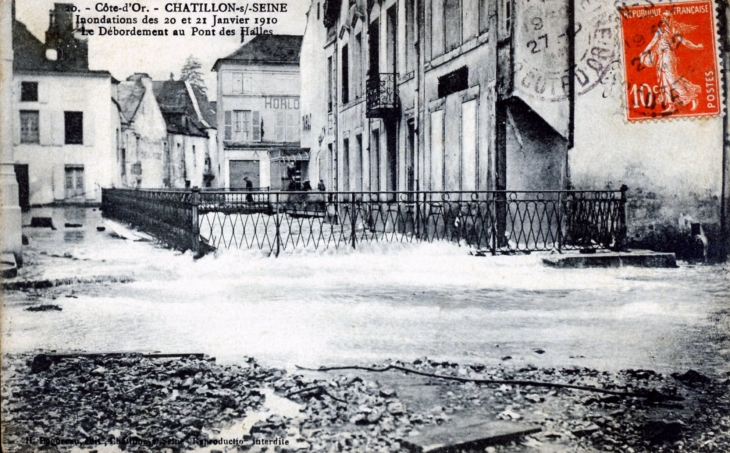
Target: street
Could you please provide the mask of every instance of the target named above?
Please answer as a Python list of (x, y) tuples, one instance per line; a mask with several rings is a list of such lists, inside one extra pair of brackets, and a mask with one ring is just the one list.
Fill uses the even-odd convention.
[[(630, 368), (647, 368), (662, 372), (684, 371), (691, 368), (712, 375), (723, 375), (729, 368), (727, 267), (681, 264), (679, 269), (552, 269), (542, 266), (539, 255), (470, 257), (468, 248), (446, 243), (412, 245), (376, 244), (359, 248), (285, 254), (278, 258), (262, 256), (258, 251), (227, 250), (198, 259), (144, 242), (117, 239), (95, 228), (105, 222), (98, 211), (47, 209), (58, 229), (27, 229), (33, 236), (20, 280), (75, 278), (99, 283), (78, 283), (45, 289), (6, 292), (3, 322), (3, 344), (8, 353), (40, 350), (202, 352), (231, 363), (251, 355), (264, 364), (282, 367), (366, 363), (388, 359), (411, 360), (421, 357), (487, 364), (507, 363), (543, 366), (582, 366), (612, 371)], [(56, 304), (62, 311), (25, 311), (30, 305)], [(69, 215), (82, 216), (82, 228), (64, 228)], [(112, 283), (106, 280), (132, 280), (127, 283)]]

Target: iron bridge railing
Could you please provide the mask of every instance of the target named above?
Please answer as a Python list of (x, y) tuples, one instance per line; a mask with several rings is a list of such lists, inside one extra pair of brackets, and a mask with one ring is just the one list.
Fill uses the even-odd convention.
[(394, 243), (432, 242), (442, 240), (462, 243), (494, 254), (517, 252), (588, 249), (620, 249), (625, 242), (627, 189), (624, 185), (621, 190), (587, 191), (367, 192), (301, 192), (206, 190), (164, 190), (104, 189), (102, 207), (105, 216), (131, 224), (151, 234), (172, 248), (200, 252), (221, 248), (258, 249), (277, 256), (282, 252), (305, 248), (315, 249), (349, 247), (356, 248), (358, 244), (379, 242)]

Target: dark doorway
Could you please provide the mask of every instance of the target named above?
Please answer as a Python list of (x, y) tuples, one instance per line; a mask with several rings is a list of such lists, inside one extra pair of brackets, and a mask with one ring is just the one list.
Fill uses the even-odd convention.
[(393, 125), (386, 128), (386, 158), (387, 172), (386, 177), (387, 191), (397, 191), (397, 140), (396, 127)]
[(386, 47), (386, 59), (387, 71), (392, 74), (397, 73), (396, 59), (398, 46), (397, 45), (397, 16), (396, 7), (392, 6), (387, 11), (387, 31), (386, 40), (387, 38)]
[(349, 139), (344, 139), (343, 144), (342, 168), (343, 174), (343, 185), (342, 189), (346, 192), (350, 191), (350, 180), (349, 143)]
[(406, 171), (407, 191), (415, 191), (415, 175), (414, 171), (415, 153), (415, 137), (414, 122), (409, 120), (408, 125), (407, 148), (406, 158)]
[(29, 195), (29, 166), (26, 164), (16, 164), (14, 166), (19, 193), (19, 204), (22, 212), (27, 212), (30, 210)]
[(368, 32), (369, 40), (369, 58), (370, 62), (369, 67), (369, 73), (370, 77), (376, 77), (379, 73), (379, 38), (380, 34), (379, 25), (379, 21), (377, 19), (370, 24)]
[(246, 182), (243, 177), (248, 177), (254, 188), (260, 188), (260, 164), (258, 160), (231, 160), (229, 163), (229, 187), (233, 189), (246, 189)]
[(373, 191), (381, 191), (380, 182), (380, 164), (381, 160), (380, 151), (380, 131), (376, 129), (372, 131), (370, 142), (370, 154), (371, 158), (370, 165), (370, 186)]

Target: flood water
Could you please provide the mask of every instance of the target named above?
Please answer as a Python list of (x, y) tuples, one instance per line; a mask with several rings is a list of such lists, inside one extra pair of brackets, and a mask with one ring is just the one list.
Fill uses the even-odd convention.
[[(361, 249), (290, 254), (271, 259), (257, 252), (230, 250), (197, 259), (145, 243), (125, 241), (95, 230), (103, 222), (96, 211), (88, 213), (73, 241), (66, 241), (64, 227), (55, 231), (35, 229), (30, 247), (38, 261), (38, 276), (85, 275), (122, 275), (134, 278), (134, 282), (55, 287), (55, 301), (20, 291), (7, 291), (3, 316), (3, 347), (8, 353), (37, 350), (204, 352), (223, 362), (233, 362), (252, 355), (265, 364), (289, 367), (372, 363), (387, 359), (412, 360), (423, 356), (461, 362), (532, 364), (539, 366), (584, 366), (607, 370), (646, 368), (667, 372), (693, 368), (713, 375), (730, 371), (729, 317), (730, 301), (727, 267), (682, 264), (679, 269), (644, 269), (634, 268), (566, 270), (543, 267), (540, 255), (471, 257), (467, 248), (448, 243), (407, 245), (364, 245)], [(29, 312), (23, 308), (36, 303), (57, 303), (63, 311)], [(42, 256), (40, 250), (52, 250), (67, 259)]]

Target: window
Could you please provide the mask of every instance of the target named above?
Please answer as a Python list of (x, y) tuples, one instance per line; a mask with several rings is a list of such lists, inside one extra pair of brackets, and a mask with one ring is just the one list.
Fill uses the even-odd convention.
[(443, 22), (444, 16), (444, 0), (432, 0), (432, 12), (431, 17), (432, 21), (431, 26), (431, 37), (432, 57), (434, 58), (444, 53), (444, 26)]
[(348, 47), (346, 44), (342, 46), (342, 104), (347, 104), (349, 101), (349, 58)]
[(511, 0), (500, 0), (499, 5), (501, 8), (498, 12), (498, 18), (500, 15), (503, 19), (500, 20), (499, 35), (499, 39), (503, 39), (508, 37), (511, 35), (512, 23), (512, 5)]
[(20, 111), (21, 143), (39, 143), (39, 111)]
[(462, 165), (461, 163), (462, 173), (461, 190), (475, 190), (477, 181), (476, 171), (477, 167), (477, 148), (478, 144), (477, 129), (477, 100), (472, 100), (462, 104)]
[(241, 110), (236, 110), (232, 111), (225, 111), (224, 116), (225, 121), (224, 140), (237, 142), (254, 141), (256, 142), (261, 141), (261, 124), (259, 111)]
[(21, 82), (21, 102), (38, 102), (38, 82)]
[(64, 112), (65, 128), (65, 144), (83, 144), (83, 112)]
[(443, 190), (444, 148), (444, 113), (442, 109), (431, 113), (431, 179), (430, 190), (438, 191)]
[(362, 38), (359, 32), (355, 37), (354, 45), (353, 50), (353, 78), (354, 90), (353, 90), (355, 98), (360, 98), (362, 89), (361, 76), (361, 62), (362, 56), (361, 52), (362, 46)]
[(462, 26), (461, 22), (462, 16), (460, 0), (444, 0), (445, 49), (446, 53), (461, 45)]
[(318, 1), (317, 6), (317, 20), (320, 20), (320, 4)]
[(369, 77), (377, 77), (379, 73), (379, 60), (380, 56), (379, 52), (380, 40), (379, 41), (380, 33), (379, 20), (377, 19), (370, 24), (368, 31), (369, 43)]
[(296, 111), (276, 111), (276, 142), (292, 142), (299, 141), (299, 119)]
[(242, 94), (250, 92), (251, 82), (251, 78), (242, 72), (227, 71), (222, 73), (223, 94)]
[(397, 32), (398, 28), (397, 21), (397, 15), (396, 6), (394, 5), (387, 10), (386, 33), (386, 64), (387, 72), (393, 74), (397, 73), (396, 62), (396, 56), (398, 47), (397, 40)]
[(243, 74), (239, 72), (237, 72), (232, 74), (232, 83), (231, 92), (234, 94), (242, 94), (243, 92)]
[(328, 105), (328, 112), (332, 112), (334, 93), (334, 82), (333, 73), (334, 69), (333, 64), (333, 58), (330, 56), (328, 59), (327, 87)]
[(481, 33), (485, 32), (489, 30), (489, 5), (488, 0), (479, 0), (479, 32)]
[(438, 97), (442, 98), (454, 93), (464, 90), (468, 88), (468, 66), (464, 66), (457, 69), (438, 78)]
[(343, 166), (342, 164), (343, 187), (343, 191), (350, 191), (350, 174), (349, 151), (349, 139), (344, 139), (343, 144), (343, 154), (342, 158)]
[(414, 46), (415, 42), (415, 35), (414, 0), (406, 0), (406, 34), (405, 41), (406, 49), (405, 47), (406, 59), (406, 74), (414, 71), (416, 64), (416, 51)]

